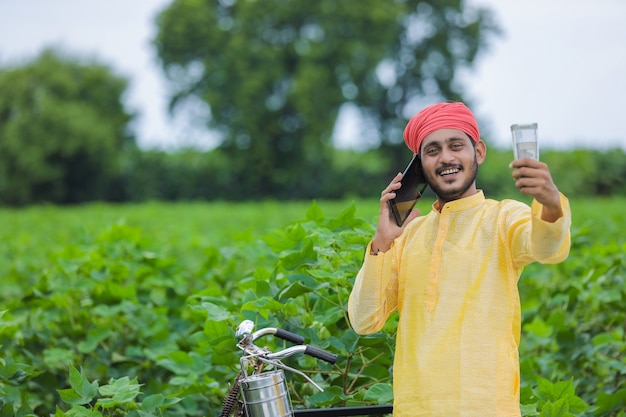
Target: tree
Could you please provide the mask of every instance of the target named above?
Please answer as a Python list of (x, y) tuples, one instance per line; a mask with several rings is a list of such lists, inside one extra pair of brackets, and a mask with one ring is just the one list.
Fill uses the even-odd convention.
[[(460, 100), (463, 90), (454, 80), (458, 69), (470, 65), (490, 34), (497, 30), (487, 10), (467, 7), (462, 0), (430, 1), (411, 0), (388, 2), (373, 0), (350, 1), (322, 0), (311, 1), (277, 0), (250, 1), (240, 0), (175, 0), (158, 17), (158, 33), (154, 41), (164, 69), (173, 86), (172, 110), (186, 99), (200, 99), (210, 106), (211, 117), (207, 125), (222, 135), (221, 147), (226, 151), (240, 184), (250, 183), (252, 196), (288, 194), (297, 196), (305, 185), (313, 190), (323, 185), (317, 177), (328, 167), (332, 133), (340, 110), (347, 102), (356, 105), (379, 133), (382, 142), (396, 147), (402, 140), (401, 130), (415, 107), (415, 101), (426, 96)], [(294, 178), (309, 178), (306, 184)]]
[(0, 70), (0, 189), (0, 202), (15, 205), (37, 202), (72, 203), (103, 198), (107, 195), (110, 176), (116, 171), (119, 157), (125, 147), (134, 145), (134, 140), (127, 132), (128, 123), (133, 117), (122, 108), (121, 97), (126, 88), (127, 80), (113, 75), (107, 67), (94, 63), (83, 63), (75, 59), (66, 58), (51, 50), (46, 50), (33, 62), (22, 67)]

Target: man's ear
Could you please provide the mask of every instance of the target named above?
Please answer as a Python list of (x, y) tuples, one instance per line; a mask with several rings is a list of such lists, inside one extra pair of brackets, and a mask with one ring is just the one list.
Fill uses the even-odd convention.
[(481, 165), (484, 161), (486, 157), (487, 152), (486, 143), (481, 140), (479, 140), (476, 144), (475, 148), (476, 154), (476, 160), (478, 165)]

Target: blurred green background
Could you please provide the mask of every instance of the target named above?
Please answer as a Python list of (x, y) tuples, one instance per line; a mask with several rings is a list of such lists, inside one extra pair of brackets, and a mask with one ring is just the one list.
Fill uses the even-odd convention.
[[(113, 202), (287, 199), (291, 200), (373, 198), (395, 173), (404, 167), (412, 155), (402, 142), (402, 131), (409, 117), (426, 103), (441, 100), (463, 100), (471, 106), (473, 100), (464, 79), (504, 30), (491, 9), (462, 1), (359, 2), (323, 0), (314, 2), (272, 1), (197, 1), (177, 0), (165, 4), (153, 21), (155, 31), (148, 46), (157, 58), (156, 64), (167, 81), (171, 111), (187, 112), (189, 103), (198, 103), (209, 111), (201, 128), (214, 137), (215, 146), (208, 148), (193, 147), (149, 148), (138, 144), (136, 128), (138, 113), (125, 104), (130, 79), (117, 73), (108, 62), (72, 53), (59, 46), (45, 49), (32, 59), (0, 67), (0, 205), (19, 206), (42, 203), (73, 204), (96, 201)], [(568, 197), (625, 194), (626, 160), (624, 148), (542, 148), (542, 159), (549, 163), (558, 186)], [(514, 191), (507, 166), (513, 156), (508, 148), (501, 148), (485, 128), (483, 138), (489, 146), (489, 156), (480, 174), (479, 184), (491, 197), (506, 196)], [(334, 140), (339, 116), (346, 105), (358, 110), (369, 131), (360, 148), (337, 147)]]

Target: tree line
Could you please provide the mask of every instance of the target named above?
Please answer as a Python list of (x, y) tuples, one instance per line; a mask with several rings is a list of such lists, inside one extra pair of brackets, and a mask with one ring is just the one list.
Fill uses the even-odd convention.
[[(102, 63), (47, 49), (24, 66), (0, 68), (0, 204), (15, 206), (41, 203), (74, 204), (92, 201), (133, 202), (149, 200), (193, 200), (328, 199), (377, 196), (390, 177), (411, 159), (401, 137), (406, 120), (428, 100), (464, 100), (464, 88), (454, 79), (459, 70), (470, 67), (500, 30), (489, 9), (472, 7), (459, 0), (440, 2), (417, 0), (390, 3), (366, 0), (355, 8), (344, 2), (329, 1), (307, 2), (268, 0), (261, 2), (203, 2), (175, 0), (156, 17), (157, 33), (152, 42), (173, 91), (170, 104), (174, 113), (188, 100), (201, 100), (211, 109), (205, 126), (222, 139), (214, 150), (180, 149), (169, 151), (138, 148), (132, 129), (134, 114), (126, 110), (121, 101), (129, 82)], [(542, 152), (542, 158), (551, 162), (558, 185), (571, 194), (612, 194), (624, 192), (625, 161), (623, 149), (606, 151), (586, 150)], [(361, 152), (335, 149), (331, 136), (341, 109), (347, 104), (356, 107), (380, 142), (377, 148)], [(486, 192), (502, 196), (513, 190), (506, 172), (511, 153), (493, 148), (479, 176)]]
[[(58, 189), (41, 185), (37, 190), (15, 193), (3, 191), (0, 195), (2, 205), (17, 206), (42, 203), (73, 204), (94, 201), (123, 202), (168, 201), (256, 201), (266, 199), (294, 200), (327, 199), (376, 198), (397, 171), (402, 169), (410, 158), (409, 151), (403, 160), (396, 160), (379, 149), (360, 151), (335, 149), (331, 163), (322, 174), (293, 177), (286, 187), (260, 191), (256, 179), (238, 175), (231, 170), (222, 152), (218, 149), (210, 151), (187, 149), (170, 152), (159, 150), (143, 150), (136, 148), (123, 152), (114, 171), (94, 172), (94, 179), (102, 187), (82, 189), (75, 184), (66, 184), (60, 187), (66, 193), (59, 193)], [(548, 150), (542, 151), (542, 160), (549, 163), (554, 180), (561, 191), (571, 198), (597, 196), (626, 195), (626, 153), (620, 148), (602, 151), (592, 149)], [(512, 150), (489, 147), (487, 161), (479, 168), (478, 185), (490, 198), (519, 197), (507, 165), (513, 159)]]

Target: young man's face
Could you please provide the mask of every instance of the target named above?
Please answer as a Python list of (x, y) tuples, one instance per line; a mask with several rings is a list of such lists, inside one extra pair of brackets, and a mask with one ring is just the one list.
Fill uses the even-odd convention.
[(440, 129), (429, 134), (423, 141), (421, 147), (421, 160), (424, 173), (431, 189), (435, 192), (441, 205), (447, 202), (475, 194), (477, 190), (475, 181), (479, 165), (483, 162), (486, 155), (486, 148), (484, 142), (480, 141), (473, 144), (472, 140), (465, 132), (455, 129)]

